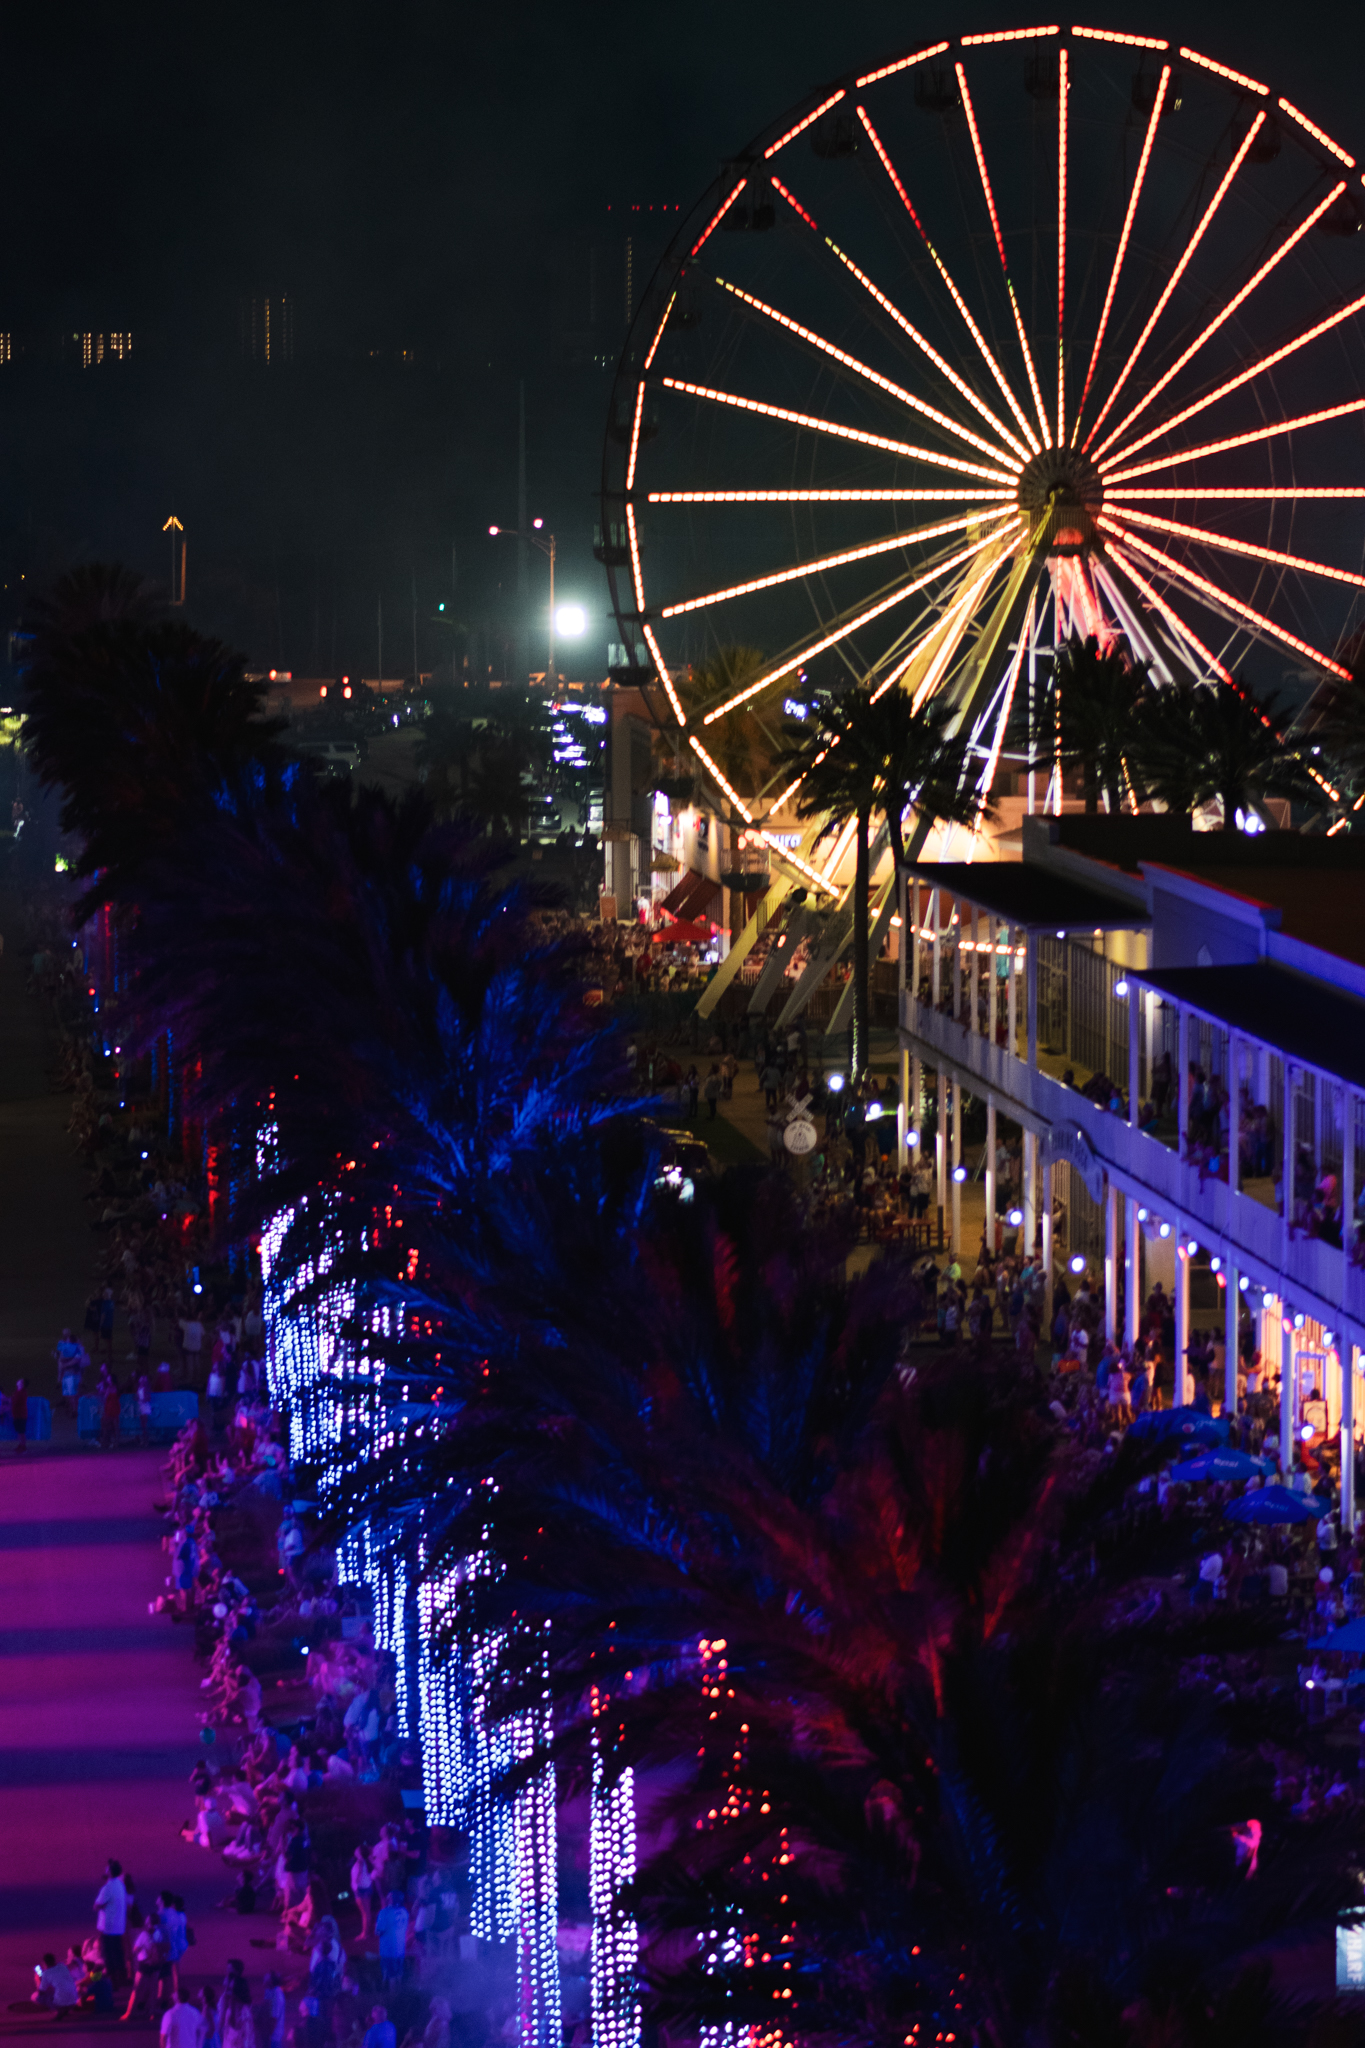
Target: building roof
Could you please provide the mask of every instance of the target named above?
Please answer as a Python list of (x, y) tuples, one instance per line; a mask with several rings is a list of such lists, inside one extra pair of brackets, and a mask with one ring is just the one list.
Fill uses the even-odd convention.
[(1130, 898), (1111, 895), (1027, 862), (943, 863), (909, 862), (910, 874), (946, 892), (956, 901), (965, 902), (1024, 929), (1089, 932), (1105, 928), (1146, 929), (1151, 917), (1144, 905), (1135, 905)]
[(1365, 1086), (1365, 1001), (1325, 984), (1267, 961), (1241, 965), (1157, 971), (1128, 970), (1136, 980), (1178, 1003), (1189, 1005), (1225, 1026), (1270, 1045), (1290, 1058), (1356, 1085)]

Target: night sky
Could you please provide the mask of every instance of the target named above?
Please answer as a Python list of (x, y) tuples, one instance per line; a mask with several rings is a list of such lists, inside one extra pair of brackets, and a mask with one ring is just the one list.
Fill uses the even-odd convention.
[[(0, 529), (7, 597), (80, 556), (117, 556), (164, 575), (161, 521), (174, 509), (187, 524), (191, 613), (265, 661), (306, 673), (374, 669), (377, 601), (385, 603), (386, 674), (412, 671), (412, 578), (417, 581), (421, 667), (451, 659), (441, 600), (494, 661), (512, 614), (516, 552), (486, 540), (489, 520), (515, 520), (517, 383), (527, 384), (529, 497), (560, 535), (562, 595), (584, 599), (595, 622), (582, 667), (600, 673), (607, 638), (605, 584), (591, 557), (593, 502), (611, 368), (623, 338), (626, 208), (692, 203), (727, 154), (826, 77), (933, 36), (1033, 20), (997, 5), (911, 10), (876, 0), (857, 8), (699, 0), (684, 8), (237, 5), (7, 8), (3, 23), (5, 256), (0, 328), (12, 334), (13, 361), (0, 366), (4, 482)], [(1097, 6), (1085, 20), (1183, 39), (1271, 81), (1365, 158), (1360, 13), (1340, 0), (1309, 10), (1203, 0), (1174, 14)], [(294, 361), (267, 367), (242, 358), (242, 303), (284, 292), (294, 307)], [(668, 229), (658, 210), (631, 216), (637, 300)], [(75, 333), (131, 331), (132, 358), (82, 371)]]

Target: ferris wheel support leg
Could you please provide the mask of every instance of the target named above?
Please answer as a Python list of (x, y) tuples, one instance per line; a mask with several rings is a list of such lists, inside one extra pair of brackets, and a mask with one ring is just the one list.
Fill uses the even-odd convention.
[(704, 991), (696, 1007), (696, 1015), (703, 1020), (710, 1016), (737, 975), (742, 964), (782, 903), (796, 885), (794, 879), (780, 878), (773, 881), (759, 903), (754, 917), (749, 919), (739, 937), (733, 941), (725, 958)]
[[(949, 689), (959, 713), (954, 730), (957, 734), (969, 729), (989, 704), (1001, 655), (1007, 649), (1011, 635), (1021, 629), (1028, 602), (1042, 573), (1046, 550), (1044, 521), (1037, 537), (1022, 548), (998, 601), (968, 661)], [(920, 858), (933, 821), (917, 819), (906, 849), (907, 862)]]

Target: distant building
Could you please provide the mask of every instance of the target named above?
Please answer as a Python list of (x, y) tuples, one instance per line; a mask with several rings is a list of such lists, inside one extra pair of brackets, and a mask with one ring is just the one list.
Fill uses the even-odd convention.
[(245, 359), (268, 364), (293, 361), (294, 352), (294, 301), (286, 294), (271, 296), (243, 298), (239, 303), (238, 319), (240, 352)]

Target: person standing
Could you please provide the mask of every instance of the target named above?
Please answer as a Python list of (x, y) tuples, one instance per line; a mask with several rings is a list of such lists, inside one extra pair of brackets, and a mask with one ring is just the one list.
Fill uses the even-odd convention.
[(112, 1985), (120, 1985), (127, 1981), (127, 1969), (124, 1948), (124, 1939), (127, 1920), (127, 1894), (120, 1861), (111, 1858), (106, 1865), (105, 1882), (96, 1896), (97, 1928), (104, 1967)]
[(16, 1456), (25, 1454), (28, 1423), (28, 1393), (26, 1380), (21, 1377), (16, 1380), (10, 1404), (10, 1414), (17, 1441)]
[(379, 1912), (376, 1923), (381, 1971), (386, 1986), (401, 1986), (404, 1972), (409, 1917), (401, 1891), (393, 1890), (388, 1893), (388, 1902)]
[(200, 1360), (204, 1344), (204, 1326), (197, 1310), (192, 1309), (190, 1315), (180, 1320), (182, 1367), (187, 1386), (197, 1386)]
[(106, 1366), (103, 1370), (99, 1390), (101, 1398), (101, 1449), (110, 1450), (116, 1447), (120, 1428), (121, 1408), (121, 1399), (118, 1386)]
[(187, 1995), (177, 1984), (173, 1991), (172, 2001), (161, 2019), (159, 2034), (161, 2048), (202, 2048), (203, 2018), (200, 2011), (188, 2001)]
[(718, 1113), (718, 1103), (721, 1098), (724, 1085), (719, 1064), (713, 1063), (703, 1084), (702, 1093), (707, 1103), (710, 1120), (715, 1120)]

